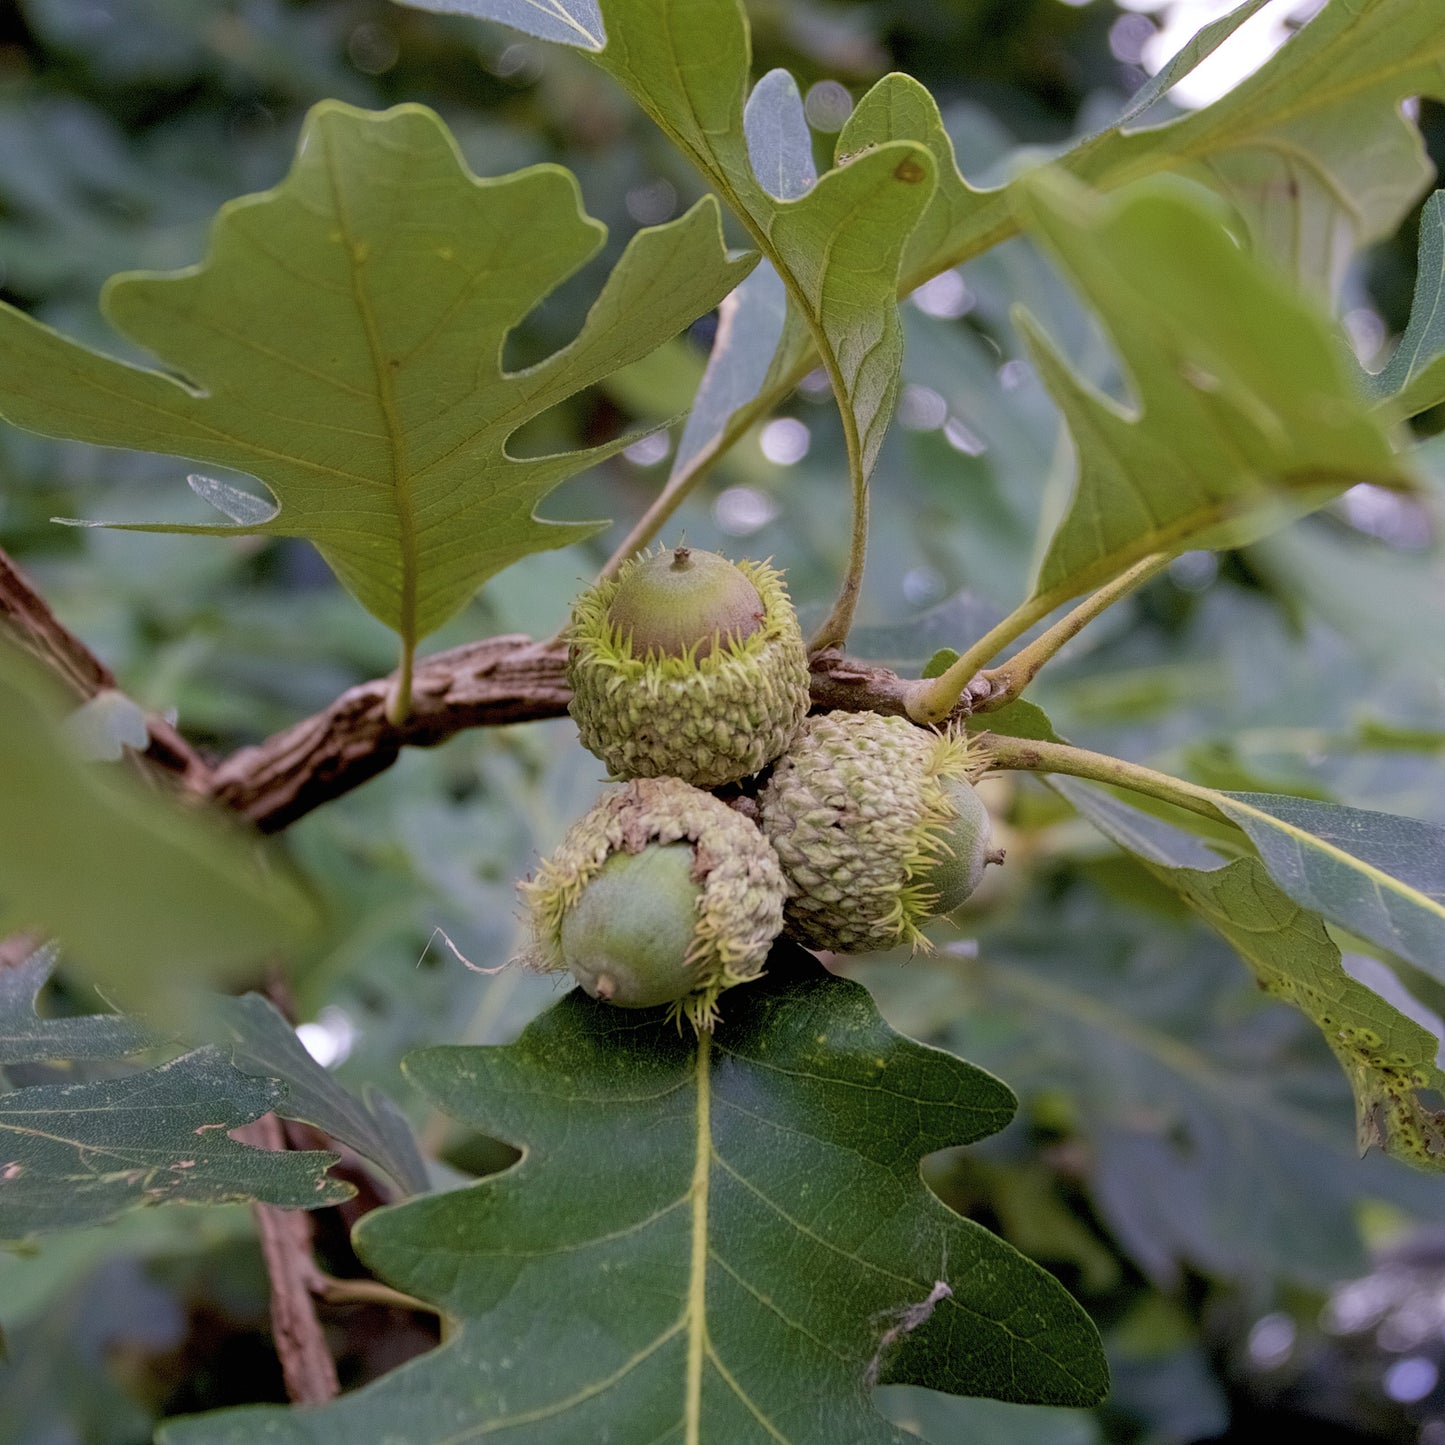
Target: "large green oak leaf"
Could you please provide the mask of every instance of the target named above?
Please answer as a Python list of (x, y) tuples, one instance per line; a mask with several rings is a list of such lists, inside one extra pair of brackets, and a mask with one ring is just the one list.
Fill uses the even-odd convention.
[(920, 1181), (921, 1156), (997, 1132), (1015, 1108), (1009, 1089), (973, 1066), (892, 1032), (859, 986), (828, 975), (802, 950), (780, 944), (765, 979), (729, 993), (717, 1034), (697, 1039), (666, 1024), (663, 1010), (628, 1013), (571, 992), (508, 1047), (427, 1049), (409, 1060), (408, 1073), (452, 1116), (523, 1149), (518, 1165), (468, 1188), (369, 1214), (355, 1236), (366, 1262), (398, 1287), (437, 1303), (453, 1323), (446, 1345), (335, 1404), (299, 1412), (257, 1407), (170, 1424), (166, 1445), (317, 1444), (372, 1439), (424, 1444), (495, 1437), (547, 1445), (675, 1440), (693, 1445), (858, 1445), (909, 1440), (873, 1410), (868, 1393), (875, 1383), (909, 1383), (1015, 1401), (1080, 1405), (1100, 1399), (1107, 1375), (1094, 1326), (1051, 1277), (981, 1227), (951, 1212)]
[(1045, 384), (1062, 412), (1078, 453), (1076, 491), (1041, 563), (1034, 593), (1041, 611), (1112, 579), (1150, 554), (1239, 545), (1323, 504), (1362, 480), (1399, 487), (1410, 480), (1329, 318), (1281, 276), (1240, 249), (1211, 207), (1176, 183), (1161, 182), (1112, 198), (1099, 198), (1058, 173), (1040, 173), (1021, 191), (1027, 227), (1102, 318), (1122, 360), (1134, 401), (1126, 406), (1094, 388), (1073, 372), (1027, 311), (1015, 316)]
[(556, 484), (618, 450), (627, 439), (560, 455), (517, 457), (506, 450), (511, 433), (551, 406), (646, 354), (720, 301), (747, 274), (755, 258), (727, 259), (716, 201), (705, 198), (682, 218), (634, 236), (572, 343), (520, 373), (502, 370), (502, 347), (510, 330), (601, 247), (606, 229), (583, 214), (575, 178), (554, 164), (491, 179), (473, 177), (439, 118), (414, 104), (373, 115), (329, 100), (312, 109), (291, 172), (275, 190), (229, 203), (218, 213), (206, 262), (181, 273), (114, 277), (103, 296), (106, 314), (119, 330), (164, 361), (169, 373), (130, 367), (77, 345), (11, 308), (0, 308), (0, 414), (22, 427), (90, 442), (172, 454), (239, 469), (263, 480), (281, 504), (273, 509), (223, 483), (194, 482), (236, 525), (157, 526), (148, 529), (307, 537), (366, 608), (401, 635), (407, 652), (456, 612), (489, 576), (530, 553), (567, 544), (597, 528), (540, 522), (533, 508)]

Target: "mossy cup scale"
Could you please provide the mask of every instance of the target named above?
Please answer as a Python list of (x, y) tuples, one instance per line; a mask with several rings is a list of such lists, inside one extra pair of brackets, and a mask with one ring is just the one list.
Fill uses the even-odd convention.
[(759, 796), (762, 827), (778, 854), (790, 883), (784, 932), (807, 946), (845, 953), (886, 949), (905, 942), (927, 950), (923, 927), (963, 902), (979, 883), (986, 863), (1003, 861), (991, 846), (988, 814), (970, 782), (988, 766), (961, 734), (927, 732), (903, 718), (864, 712), (809, 717)]
[(640, 555), (625, 565), (617, 576), (588, 589), (575, 601), (569, 630), (568, 680), (574, 692), (570, 709), (583, 744), (604, 762), (615, 779), (674, 776), (700, 787), (719, 787), (755, 775), (788, 746), (809, 706), (809, 670), (805, 646), (780, 574), (764, 562), (734, 562), (710, 552), (680, 548)]
[(673, 777), (633, 780), (612, 791), (571, 827), (556, 851), (520, 889), (531, 916), (533, 944), (523, 961), (538, 971), (570, 971), (587, 993), (621, 1007), (668, 1006), (673, 1017), (687, 1017), (700, 1032), (714, 1026), (720, 994), (760, 975), (772, 943), (781, 931), (786, 885), (778, 859), (757, 826), (718, 799)]

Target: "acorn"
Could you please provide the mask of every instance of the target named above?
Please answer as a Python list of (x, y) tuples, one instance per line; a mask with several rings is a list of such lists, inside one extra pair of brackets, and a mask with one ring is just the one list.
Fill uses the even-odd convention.
[(588, 995), (623, 1008), (670, 1006), (670, 1018), (688, 1018), (698, 1031), (711, 1029), (717, 1018), (717, 999), (726, 989), (758, 977), (782, 925), (786, 883), (776, 855), (755, 824), (713, 796), (672, 777), (633, 780), (608, 794), (570, 829), (557, 850), (520, 889), (530, 914), (534, 944), (523, 962), (539, 971), (569, 971)]
[(904, 718), (864, 712), (810, 717), (759, 795), (761, 827), (780, 857), (789, 883), (785, 933), (807, 946), (845, 953), (885, 949), (904, 942), (929, 950), (923, 927), (959, 906), (977, 887), (987, 863), (1004, 861), (1002, 852), (991, 849), (989, 817), (971, 782), (987, 769), (987, 759), (959, 732), (929, 733)]
[(746, 778), (783, 753), (809, 705), (809, 670), (805, 646), (780, 573), (764, 562), (733, 562), (715, 553), (681, 546), (635, 556), (617, 574), (582, 593), (573, 606), (567, 675), (574, 694), (570, 707), (584, 745), (604, 762), (615, 779), (674, 776), (700, 787), (716, 787)]

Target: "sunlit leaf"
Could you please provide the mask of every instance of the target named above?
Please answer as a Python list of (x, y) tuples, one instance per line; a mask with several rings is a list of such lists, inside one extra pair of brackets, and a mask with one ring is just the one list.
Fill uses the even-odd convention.
[(1205, 25), (1131, 97), (1123, 112), (1113, 124), (1120, 128), (1139, 116), (1212, 54), (1246, 22), (1254, 16), (1270, 0), (1246, 0), (1220, 17)]
[(1127, 409), (1086, 384), (1070, 369), (1027, 312), (1016, 315), (1032, 355), (1073, 436), (1079, 466), (1075, 494), (1042, 562), (1035, 593), (1057, 603), (1109, 580), (1150, 553), (1240, 544), (1273, 528), (1289, 515), (1313, 509), (1362, 480), (1398, 485), (1407, 478), (1368, 402), (1328, 318), (1282, 279), (1241, 252), (1212, 210), (1175, 187), (1145, 187), (1115, 201), (1094, 197), (1058, 176), (1039, 175), (1027, 187), (1026, 224), (1103, 319), (1123, 361), (1136, 400)]
[[(870, 473), (894, 406), (902, 341), (895, 304), (902, 250), (934, 189), (934, 161), (928, 149), (908, 141), (877, 145), (827, 173), (797, 199), (778, 201), (755, 172), (744, 118), (751, 57), (747, 22), (738, 0), (600, 0), (606, 43), (599, 52), (574, 40), (631, 95), (747, 223), (788, 285), (791, 298), (808, 315), (857, 433), (863, 474)], [(417, 7), (470, 14), (542, 34), (537, 22), (507, 0), (404, 0)], [(764, 147), (768, 185), (778, 178), (776, 149)], [(781, 111), (771, 94), (767, 105), (776, 120)], [(782, 83), (765, 77), (769, 91)]]
[[(938, 180), (934, 196), (907, 244), (902, 267), (905, 289), (1013, 234), (1015, 219), (1009, 214), (1008, 187), (976, 188), (960, 174), (953, 146), (933, 97), (923, 85), (907, 74), (895, 73), (883, 77), (859, 100), (838, 137), (837, 154), (840, 160), (866, 147), (892, 140), (912, 140), (927, 146), (936, 161)], [(1225, 16), (1204, 27), (1138, 91), (1102, 139), (1122, 129), (1195, 68), (1268, 0), (1248, 0)], [(1060, 159), (1066, 167), (1090, 151), (1087, 141)], [(1109, 176), (1095, 177), (1094, 184), (1109, 189)]]
[(572, 992), (508, 1047), (432, 1049), (412, 1057), (409, 1072), (453, 1116), (525, 1148), (520, 1164), (473, 1187), (368, 1215), (357, 1242), (371, 1266), (400, 1287), (437, 1302), (456, 1323), (446, 1346), (325, 1409), (240, 1411), (168, 1427), (169, 1445), (269, 1440), (286, 1445), (396, 1436), (416, 1445), (504, 1431), (520, 1442), (644, 1441), (686, 1437), (701, 1442), (895, 1442), (907, 1439), (871, 1409), (871, 1382), (921, 1382), (954, 1392), (1079, 1405), (1099, 1398), (1104, 1367), (1090, 1323), (1052, 1279), (983, 1229), (946, 1209), (920, 1182), (920, 1156), (1000, 1129), (1013, 1108), (1008, 1089), (968, 1064), (892, 1033), (857, 986), (825, 974), (807, 954), (779, 947), (764, 981), (733, 991), (715, 1039), (678, 1035), (657, 1012), (626, 1013)]
[[(1163, 124), (1130, 129), (1118, 124), (1079, 143), (1058, 163), (1096, 189), (1110, 190), (1161, 172), (1177, 172), (1215, 191), (1229, 203), (1253, 249), (1283, 263), (1305, 287), (1334, 291), (1354, 254), (1393, 232), (1432, 177), (1417, 128), (1401, 111), (1401, 102), (1418, 94), (1445, 99), (1445, 26), (1435, 0), (1330, 0), (1323, 10), (1280, 48), (1261, 68), (1213, 104)], [(972, 257), (1015, 232), (1017, 222), (1008, 215), (1012, 186), (978, 193), (934, 254), (935, 269)], [(1215, 27), (1207, 27), (1192, 44), (1213, 44)], [(1233, 24), (1238, 9), (1214, 25)]]
[(214, 226), (207, 261), (183, 273), (116, 277), (105, 292), (105, 311), (116, 327), (160, 358), (175, 374), (139, 370), (84, 349), (10, 308), (0, 310), (0, 413), (20, 426), (92, 442), (169, 453), (249, 471), (266, 483), (281, 505), (270, 517), (228, 505), (217, 482), (199, 481), (233, 523), (140, 529), (232, 534), (239, 530), (309, 538), (357, 598), (410, 646), (450, 618), (488, 577), (526, 554), (572, 542), (596, 528), (540, 522), (532, 509), (557, 483), (618, 450), (627, 438), (570, 454), (519, 458), (507, 452), (508, 437), (529, 419), (641, 356), (714, 305), (746, 275), (752, 260), (726, 260), (715, 201), (705, 199), (675, 222), (638, 233), (624, 252), (575, 341), (525, 372), (501, 370), (503, 340), (539, 301), (601, 246), (605, 229), (582, 214), (576, 181), (558, 166), (539, 166), (488, 181), (470, 175), (438, 117), (414, 105), (375, 115), (325, 101), (308, 118), (291, 174), (273, 191), (226, 205)]
[(1408, 325), (1386, 367), (1369, 379), (1375, 394), (1392, 402), (1392, 409), (1411, 416), (1445, 401), (1445, 191), (1437, 191), (1423, 206), (1420, 221), (1416, 284)]

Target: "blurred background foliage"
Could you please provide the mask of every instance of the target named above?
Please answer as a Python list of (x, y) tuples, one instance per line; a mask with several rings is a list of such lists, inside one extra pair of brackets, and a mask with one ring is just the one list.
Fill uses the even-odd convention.
[[(939, 1194), (1060, 1273), (1105, 1330), (1117, 1383), (1111, 1403), (1093, 1414), (968, 1405), (914, 1390), (883, 1391), (891, 1415), (933, 1440), (1025, 1445), (1265, 1439), (1302, 1423), (1313, 1440), (1445, 1442), (1445, 1197), (1439, 1182), (1377, 1157), (1358, 1162), (1347, 1085), (1309, 1023), (1259, 995), (1229, 951), (1040, 786), (1015, 778), (990, 784), (1010, 855), (928, 960), (891, 957), (849, 964), (899, 1027), (994, 1069), (1021, 1094), (1020, 1119), (988, 1144), (926, 1165)], [(64, 330), (115, 351), (95, 300), (112, 272), (193, 263), (218, 205), (281, 178), (306, 107), (329, 95), (369, 108), (416, 100), (439, 110), (480, 175), (556, 160), (577, 173), (587, 209), (610, 227), (605, 251), (538, 308), (509, 343), (508, 364), (525, 364), (566, 342), (631, 232), (681, 213), (701, 190), (696, 177), (617, 90), (577, 55), (496, 29), (362, 0), (6, 0), (0, 3), (0, 295)], [(1445, 554), (1430, 505), (1359, 487), (1330, 511), (1237, 555), (1191, 554), (1088, 631), (1042, 677), (1035, 693), (1065, 737), (1218, 786), (1297, 792), (1444, 822)], [(554, 996), (553, 984), (512, 970), (483, 978), (456, 958), (494, 968), (515, 945), (514, 883), (595, 795), (601, 771), (562, 722), (460, 736), (306, 818), (285, 841), (330, 908), (326, 946), (291, 986), (309, 1045), (349, 1083), (379, 1082), (410, 1108), (423, 1140), (461, 1179), (505, 1165), (509, 1151), (429, 1117), (398, 1075), (399, 1059), (420, 1043), (505, 1041)], [(393, 665), (393, 638), (352, 603), (304, 543), (131, 535), (53, 527), (54, 515), (123, 519), (196, 516), (183, 462), (58, 443), (0, 430), (0, 540), (136, 698), (218, 755), (268, 734)], [(1057, 513), (1070, 473), (1051, 406), (1020, 351), (1007, 308), (1023, 300), (1098, 383), (1118, 388), (1106, 340), (1036, 253), (1018, 240), (933, 281), (906, 304), (906, 389), (873, 483), (874, 535), (855, 651), (915, 670), (938, 645), (965, 643), (1024, 595), (1042, 524)], [(165, 1414), (284, 1395), (266, 1333), (266, 1281), (246, 1211), (164, 1209), (0, 1258), (0, 1445), (133, 1445)], [(1219, 9), (1160, 0), (754, 0), (756, 71), (787, 65), (801, 82), (822, 161), (854, 98), (889, 68), (909, 70), (937, 95), (967, 176), (983, 182), (1014, 163), (1018, 146), (1055, 148), (1107, 121), (1139, 83), (1158, 30)], [(803, 613), (826, 609), (847, 549), (846, 462), (826, 386), (809, 378), (777, 416), (738, 446), (677, 521), (691, 542), (783, 564)], [(663, 482), (670, 442), (653, 437), (552, 495), (548, 516), (615, 520), (590, 547), (536, 555), (499, 578), (431, 644), (557, 628), (571, 596)], [(711, 338), (707, 318), (658, 356), (567, 405), (531, 432), (537, 445), (596, 441), (685, 408)], [(1414, 223), (1351, 276), (1342, 325), (1362, 361), (1378, 366), (1410, 303)], [(345, 1386), (371, 1378), (432, 1342), (424, 1324), (374, 1304), (326, 1311)], [(1349, 965), (1440, 1033), (1445, 1001), (1416, 977), (1411, 1000), (1380, 961), (1352, 954)], [(322, 1216), (320, 1252), (334, 1273), (348, 1272), (344, 1219)], [(1435, 158), (1445, 157), (1445, 114), (1427, 104), (1420, 121)], [(1421, 453), (1439, 500), (1445, 442)], [(95, 1006), (61, 978), (51, 1008)]]

